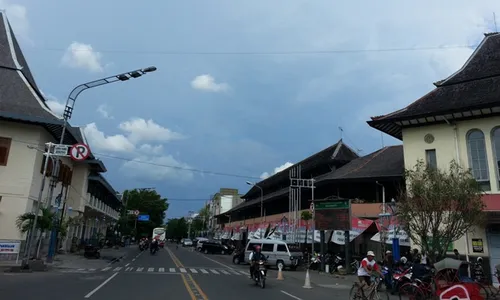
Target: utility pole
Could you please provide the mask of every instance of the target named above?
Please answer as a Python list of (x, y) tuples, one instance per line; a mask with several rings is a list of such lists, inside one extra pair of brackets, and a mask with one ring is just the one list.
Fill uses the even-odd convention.
[[(297, 242), (297, 230), (299, 226), (300, 218), (299, 212), (301, 209), (301, 192), (303, 188), (311, 189), (311, 207), (314, 211), (314, 200), (315, 202), (314, 187), (315, 189), (314, 182), (315, 182), (314, 178), (308, 179), (301, 179), (301, 166), (299, 165), (292, 168), (289, 172), (290, 181), (289, 196), (289, 216), (294, 219), (291, 223), (292, 230), (294, 233), (294, 242)], [(315, 214), (313, 210), (312, 215), (312, 228), (311, 255), (314, 251), (315, 233)]]

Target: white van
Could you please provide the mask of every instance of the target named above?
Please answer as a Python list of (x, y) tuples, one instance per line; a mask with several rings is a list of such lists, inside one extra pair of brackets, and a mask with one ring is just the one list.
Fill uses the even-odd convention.
[(268, 256), (268, 264), (271, 266), (281, 267), (282, 269), (287, 268), (294, 270), (299, 266), (303, 259), (303, 255), (298, 245), (287, 243), (284, 241), (279, 240), (263, 239), (251, 239), (247, 244), (245, 250), (245, 254), (244, 258), (245, 262), (248, 262), (249, 255), (254, 249), (257, 245), (261, 247), (261, 251), (263, 255)]

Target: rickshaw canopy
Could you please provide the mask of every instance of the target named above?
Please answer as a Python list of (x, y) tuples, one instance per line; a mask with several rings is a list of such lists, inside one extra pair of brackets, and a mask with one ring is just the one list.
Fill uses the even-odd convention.
[(459, 270), (462, 266), (470, 264), (468, 262), (454, 259), (450, 258), (446, 258), (434, 264), (434, 265), (436, 272), (439, 272), (446, 269), (450, 269)]

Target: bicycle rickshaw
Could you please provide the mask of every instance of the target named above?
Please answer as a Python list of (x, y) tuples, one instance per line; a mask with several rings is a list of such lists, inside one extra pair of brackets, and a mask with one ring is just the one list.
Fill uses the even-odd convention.
[(469, 262), (457, 260), (449, 258), (446, 258), (434, 264), (435, 272), (434, 282), (435, 286), (435, 298), (441, 300), (487, 300), (487, 293), (481, 285), (473, 281), (468, 275)]

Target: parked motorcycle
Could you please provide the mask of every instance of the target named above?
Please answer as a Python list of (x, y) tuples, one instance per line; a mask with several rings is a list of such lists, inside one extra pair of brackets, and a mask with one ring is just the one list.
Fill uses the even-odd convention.
[(255, 268), (254, 274), (254, 278), (256, 285), (261, 285), (259, 286), (263, 289), (265, 288), (265, 284), (267, 272), (267, 270), (265, 266), (265, 262), (262, 260), (260, 260)]
[(412, 267), (409, 267), (403, 270), (394, 270), (394, 272), (392, 276), (392, 285), (391, 294), (393, 295), (399, 292), (399, 288), (404, 284), (412, 281)]

